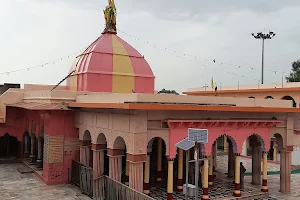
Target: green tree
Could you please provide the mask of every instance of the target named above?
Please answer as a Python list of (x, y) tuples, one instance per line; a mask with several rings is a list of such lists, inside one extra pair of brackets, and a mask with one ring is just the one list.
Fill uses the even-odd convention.
[(167, 90), (163, 88), (163, 89), (158, 92), (158, 94), (164, 93), (165, 94), (173, 94), (180, 95), (174, 90)]
[(298, 61), (294, 61), (292, 64), (292, 72), (290, 72), (290, 75), (286, 77), (286, 81), (289, 82), (300, 82), (300, 60), (296, 60)]

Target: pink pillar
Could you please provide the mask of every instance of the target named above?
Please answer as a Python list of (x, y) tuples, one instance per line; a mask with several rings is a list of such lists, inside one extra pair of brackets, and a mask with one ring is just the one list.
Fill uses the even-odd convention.
[(261, 155), (262, 153), (261, 148), (262, 147), (257, 144), (253, 146), (252, 147), (252, 184), (255, 185), (261, 185)]
[(108, 149), (109, 163), (109, 178), (110, 178), (117, 181), (121, 182), (122, 170), (122, 156), (124, 156), (124, 150), (122, 149)]
[(233, 146), (231, 141), (229, 139), (228, 141), (229, 145), (228, 152), (228, 177), (232, 178), (234, 177), (235, 169), (235, 158), (234, 160), (235, 156), (233, 150)]
[(96, 144), (92, 144), (93, 156), (93, 189), (93, 198), (96, 199), (104, 196), (104, 191), (101, 190), (102, 187), (100, 186), (101, 182), (100, 178), (104, 175), (104, 150), (106, 149), (106, 145)]
[(129, 163), (129, 187), (139, 192), (143, 193), (143, 162), (147, 161), (146, 160), (146, 155), (135, 155), (127, 154), (127, 160)]
[(90, 140), (86, 140), (84, 141), (80, 141), (80, 163), (86, 166), (89, 166), (90, 164), (91, 154), (90, 150), (91, 152), (91, 142)]
[(291, 153), (293, 150), (293, 146), (287, 146), (285, 149), (281, 148), (280, 151), (280, 192), (284, 193), (288, 193), (290, 192), (291, 172)]

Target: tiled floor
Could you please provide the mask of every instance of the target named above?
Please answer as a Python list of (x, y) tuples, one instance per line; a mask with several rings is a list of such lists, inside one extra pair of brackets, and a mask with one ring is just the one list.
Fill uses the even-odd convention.
[[(78, 188), (72, 185), (47, 186), (33, 174), (20, 174), (17, 170), (18, 168), (23, 166), (23, 164), (0, 164), (0, 200), (7, 200), (15, 199), (22, 200), (74, 200), (90, 200), (90, 198), (84, 195), (82, 195)], [(218, 156), (218, 164), (217, 168), (218, 172), (217, 178), (214, 182), (214, 187), (209, 190), (210, 198), (215, 200), (224, 197), (232, 197), (233, 190), (234, 190), (232, 181), (226, 178), (224, 174), (227, 167), (227, 156)], [(270, 193), (270, 198), (261, 198), (261, 200), (300, 200), (300, 174), (291, 174), (292, 184), (291, 182), (292, 190), (291, 194), (281, 194), (279, 191), (279, 182), (280, 180), (279, 175), (272, 175), (268, 176), (268, 185)], [(165, 200), (167, 195), (165, 186), (156, 188), (154, 187), (150, 187), (151, 196), (158, 200)], [(260, 186), (254, 186), (250, 184), (251, 180), (251, 176), (245, 176), (245, 189), (242, 193), (242, 195), (253, 194), (260, 191)], [(248, 172), (251, 172), (251, 159), (243, 159), (243, 162)], [(279, 164), (269, 164), (268, 167), (270, 171), (279, 171)], [(174, 192), (174, 200), (184, 199), (184, 196), (180, 193)], [(200, 189), (199, 196), (202, 193)]]
[(84, 195), (82, 195), (78, 188), (72, 185), (47, 186), (32, 173), (24, 174), (20, 173), (16, 170), (24, 165), (22, 164), (0, 164), (0, 199), (3, 200), (13, 200), (11, 199), (18, 200), (90, 200), (90, 198)]
[[(211, 199), (217, 199), (226, 197), (231, 198), (234, 190), (234, 185), (232, 180), (226, 178), (225, 173), (227, 169), (227, 156), (218, 156), (217, 177), (214, 182), (214, 187), (211, 189), (209, 189), (209, 195)], [(296, 174), (291, 175), (292, 179), (292, 192), (289, 194), (281, 194), (279, 191), (279, 185), (280, 179), (279, 175), (272, 175), (268, 176), (268, 182), (270, 194), (268, 198), (264, 197), (259, 200), (295, 200), (300, 199), (300, 175)], [(251, 184), (251, 176), (245, 176), (245, 188), (242, 192), (242, 196), (246, 196), (260, 193), (261, 186), (255, 186)], [(166, 187), (150, 187), (151, 196), (158, 200), (165, 200), (167, 195), (166, 191)], [(252, 171), (252, 166), (251, 159), (245, 158), (241, 159), (248, 173)], [(268, 171), (279, 171), (280, 167), (278, 164), (270, 163), (268, 165)], [(181, 193), (174, 192), (173, 199), (177, 200), (184, 199), (184, 195)], [(199, 198), (202, 193), (200, 189), (199, 194)], [(193, 197), (189, 199), (194, 199)]]

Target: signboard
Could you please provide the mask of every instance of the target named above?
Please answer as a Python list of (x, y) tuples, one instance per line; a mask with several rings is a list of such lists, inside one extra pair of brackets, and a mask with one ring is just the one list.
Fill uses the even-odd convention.
[(208, 130), (206, 129), (201, 129), (189, 128), (188, 131), (188, 140), (191, 141), (197, 142), (200, 143), (208, 143)]
[(49, 159), (49, 148), (50, 138), (49, 136), (45, 134), (44, 137), (44, 147), (43, 156), (43, 160), (48, 163)]
[(64, 148), (64, 137), (62, 136), (49, 136), (45, 134), (44, 137), (44, 161), (46, 161), (48, 163), (59, 163), (63, 162)]

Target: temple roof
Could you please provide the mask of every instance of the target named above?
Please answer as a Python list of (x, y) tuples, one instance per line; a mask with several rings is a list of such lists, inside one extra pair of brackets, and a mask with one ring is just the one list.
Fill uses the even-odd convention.
[(74, 91), (103, 92), (126, 93), (154, 93), (154, 80), (155, 78), (149, 65), (142, 55), (134, 48), (119, 37), (117, 36), (116, 25), (116, 8), (113, 0), (109, 0), (109, 4), (104, 11), (106, 26), (101, 36), (94, 41), (84, 52), (77, 57), (69, 72), (70, 77), (67, 80), (67, 89)]

